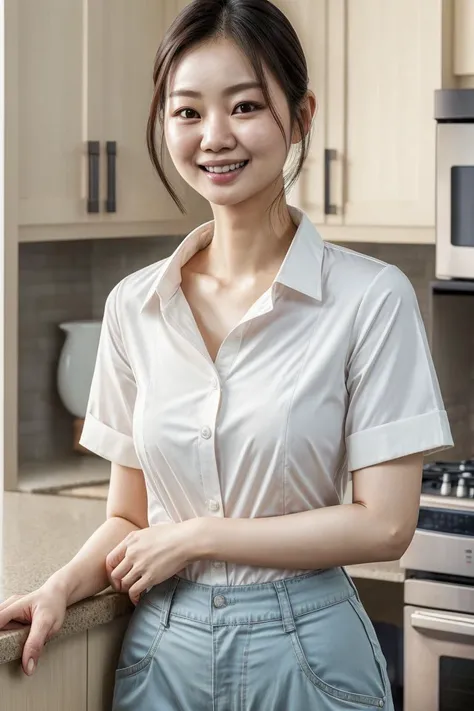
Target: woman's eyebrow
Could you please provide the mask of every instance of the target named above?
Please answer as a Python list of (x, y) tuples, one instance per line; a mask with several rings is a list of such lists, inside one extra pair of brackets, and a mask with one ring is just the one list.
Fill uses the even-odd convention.
[[(262, 87), (261, 83), (254, 81), (249, 82), (243, 82), (226, 88), (222, 92), (224, 96), (228, 96), (236, 93), (240, 91), (249, 89), (253, 88), (257, 88), (261, 89)], [(186, 96), (194, 98), (201, 98), (203, 93), (184, 88), (175, 90), (169, 93), (169, 98), (176, 96)]]

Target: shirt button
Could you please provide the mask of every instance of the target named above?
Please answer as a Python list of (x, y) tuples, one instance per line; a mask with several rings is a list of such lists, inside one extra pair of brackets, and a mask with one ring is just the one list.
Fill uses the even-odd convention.
[(220, 505), (218, 501), (212, 499), (208, 501), (208, 509), (211, 511), (217, 511), (220, 509)]
[(213, 389), (218, 389), (219, 385), (218, 379), (214, 378), (211, 381), (211, 385)]
[(227, 602), (224, 596), (222, 595), (216, 595), (213, 600), (213, 603), (216, 608), (221, 608), (226, 606)]
[(208, 439), (210, 438), (212, 434), (211, 430), (208, 426), (204, 426), (201, 430), (201, 434), (203, 438)]
[(212, 564), (213, 567), (216, 568), (220, 568), (224, 565), (223, 561), (213, 561)]

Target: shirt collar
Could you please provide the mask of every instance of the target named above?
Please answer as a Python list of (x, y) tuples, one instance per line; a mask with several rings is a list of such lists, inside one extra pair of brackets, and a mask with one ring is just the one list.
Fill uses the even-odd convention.
[[(319, 302), (322, 297), (322, 270), (324, 247), (324, 242), (319, 233), (305, 212), (293, 206), (288, 206), (292, 218), (297, 226), (297, 230), (274, 281), (305, 294)], [(214, 221), (212, 220), (199, 226), (190, 232), (171, 255), (160, 264), (159, 270), (141, 306), (140, 312), (157, 293), (163, 306), (169, 301), (178, 288), (181, 282), (181, 267), (199, 250), (207, 246), (212, 239)]]

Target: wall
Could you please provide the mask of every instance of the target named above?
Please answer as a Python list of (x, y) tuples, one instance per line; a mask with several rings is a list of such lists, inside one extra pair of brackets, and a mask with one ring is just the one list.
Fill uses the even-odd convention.
[[(63, 321), (102, 317), (105, 298), (112, 287), (125, 275), (170, 254), (180, 242), (180, 237), (94, 240), (28, 244), (20, 244), (20, 274), (19, 455), (20, 463), (32, 461), (59, 458), (70, 453), (72, 438), (72, 419), (61, 403), (56, 391), (56, 369), (63, 338), (57, 324)], [(400, 267), (409, 277), (415, 288), (425, 324), (429, 321), (430, 295), (429, 282), (434, 279), (434, 247), (422, 245), (346, 244), (349, 248), (369, 254)], [(472, 434), (474, 431), (474, 368), (464, 376), (471, 379), (472, 406), (470, 410)], [(465, 429), (466, 406), (455, 411)]]

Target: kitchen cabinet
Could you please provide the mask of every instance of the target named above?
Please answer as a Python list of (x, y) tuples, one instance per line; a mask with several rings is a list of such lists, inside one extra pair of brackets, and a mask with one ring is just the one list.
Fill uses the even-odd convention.
[(434, 89), (442, 87), (449, 42), (450, 5), (441, 0), (386, 0), (382, 3), (377, 0), (278, 0), (277, 5), (288, 15), (300, 36), (308, 59), (310, 83), (318, 98), (320, 108), (315, 120), (311, 151), (296, 192), (297, 204), (307, 211), (317, 225), (323, 225), (325, 239), (352, 241), (434, 242), (435, 202), (435, 122), (433, 118)]
[(116, 668), (123, 638), (131, 615), (127, 614), (79, 634), (71, 634), (51, 641), (43, 651), (37, 668), (32, 677), (27, 677), (21, 669), (20, 659), (0, 665), (1, 711), (70, 711), (110, 711), (112, 703)]
[[(18, 80), (17, 86), (19, 185), (19, 240), (24, 241), (185, 233), (198, 222), (209, 218), (208, 205), (182, 181), (164, 150), (167, 174), (192, 216), (192, 223), (181, 214), (155, 173), (147, 152), (145, 130), (153, 89), (152, 75), (155, 53), (166, 27), (186, 2), (179, 0), (152, 3), (147, 0), (97, 0), (92, 4), (79, 0), (41, 0), (18, 0), (18, 37), (14, 56), (7, 57), (7, 61), (17, 62)], [(108, 183), (115, 188), (116, 205)]]
[[(168, 158), (167, 172), (189, 209), (192, 220), (181, 215), (154, 172), (146, 149), (145, 128), (152, 92), (152, 64), (161, 35), (189, 0), (169, 0), (157, 3), (139, 0), (131, 4), (123, 0), (99, 0), (93, 2), (50, 0), (18, 0), (18, 39), (6, 60), (17, 63), (16, 101), (18, 114), (19, 212), (19, 240), (24, 241), (186, 233), (192, 226), (211, 217), (208, 205), (181, 180)], [(276, 4), (288, 15), (301, 37), (308, 61), (311, 84), (320, 102), (309, 155), (292, 201), (307, 211), (317, 225), (324, 225), (326, 239), (369, 241), (433, 242), (434, 236), (435, 122), (433, 118), (433, 91), (442, 86), (444, 44), (443, 22), (447, 22), (453, 5), (445, 0), (385, 0), (276, 0)], [(108, 166), (115, 162), (116, 212), (107, 212)], [(93, 182), (89, 175), (98, 163), (98, 212), (88, 212), (88, 198)], [(472, 43), (464, 42), (456, 53), (467, 62), (472, 53)], [(473, 10), (459, 0), (458, 17), (470, 19)], [(107, 142), (116, 147), (116, 155), (107, 160)]]
[(110, 622), (88, 630), (87, 687), (87, 711), (110, 711), (112, 704), (115, 674), (123, 638), (131, 616), (128, 614), (115, 619)]
[(474, 77), (474, 3), (470, 0), (454, 0), (454, 74), (457, 76), (467, 76)]
[(318, 101), (318, 111), (311, 138), (310, 150), (299, 178), (293, 192), (289, 197), (290, 204), (296, 205), (307, 211), (315, 223), (324, 223), (324, 176), (322, 168), (326, 138), (325, 130), (328, 107), (326, 102), (323, 98), (326, 84), (326, 75), (335, 66), (329, 62), (328, 51), (328, 38), (326, 29), (327, 9), (327, 0), (274, 0), (274, 4), (286, 15), (297, 32), (305, 52), (310, 80), (310, 86), (315, 93)]
[(377, 0), (352, 0), (347, 3), (345, 22), (346, 39), (345, 158), (344, 225), (432, 226), (435, 220), (435, 122), (433, 118), (434, 90), (441, 87), (441, 3), (437, 0), (390, 0), (381, 3)]
[(0, 706), (3, 711), (63, 711), (88, 711), (87, 704), (87, 632), (50, 641), (40, 659), (36, 670), (30, 678), (21, 670), (20, 659), (0, 665), (0, 681), (1, 697)]

